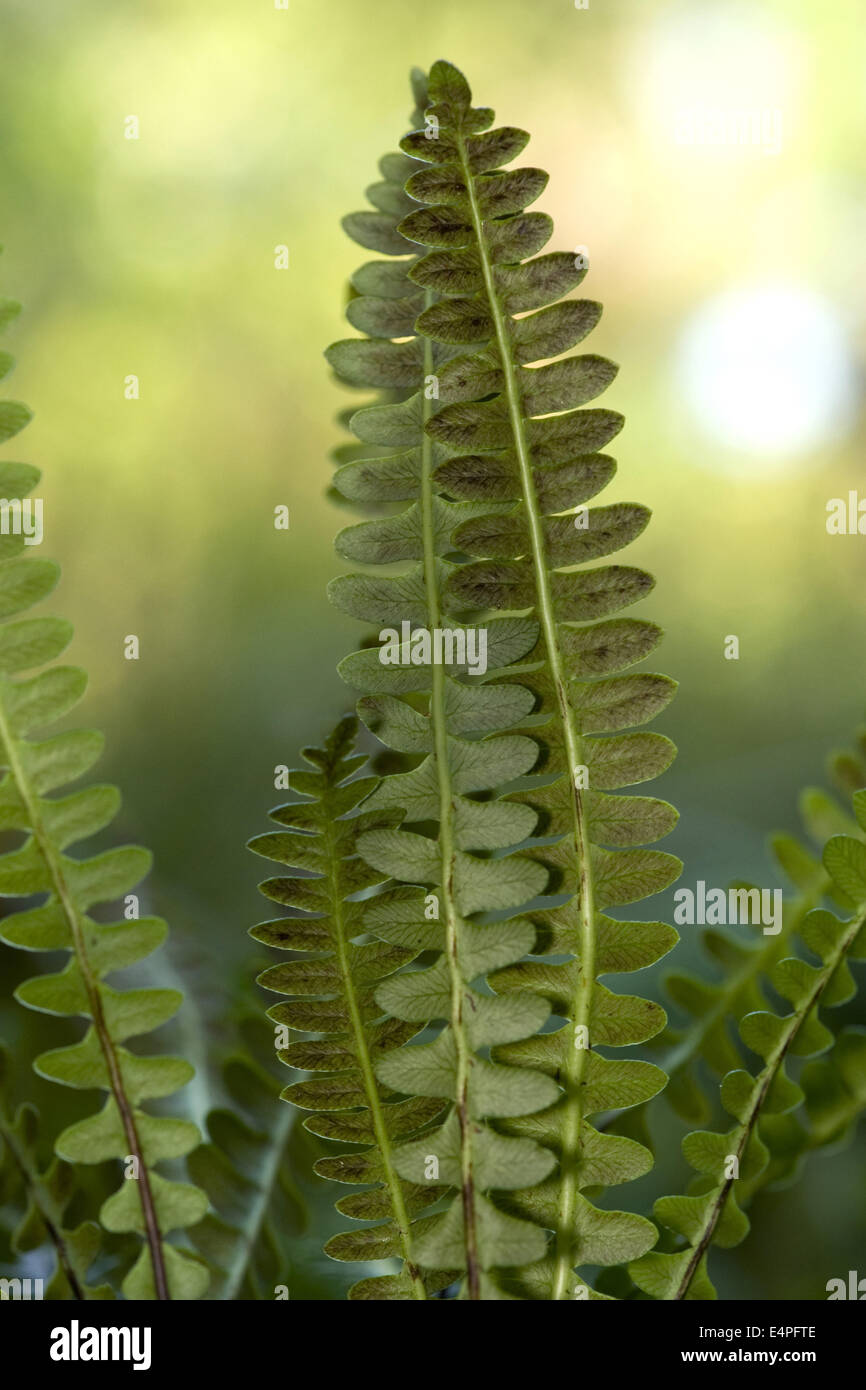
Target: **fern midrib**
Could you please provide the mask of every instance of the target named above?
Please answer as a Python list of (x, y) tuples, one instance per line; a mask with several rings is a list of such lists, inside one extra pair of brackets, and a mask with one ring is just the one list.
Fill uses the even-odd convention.
[(565, 679), (547, 567), (543, 525), (523, 425), (522, 403), (515, 375), (505, 316), (497, 292), (463, 135), (458, 128), (455, 133), (486, 292), (503, 368), (505, 392), (520, 475), (532, 552), (538, 609), (565, 745), (572, 814), (580, 915), (577, 984), (572, 1000), (573, 1040), (565, 1072), (566, 1103), (563, 1117), (559, 1201), (552, 1302), (567, 1299), (573, 1270), (573, 1230), (578, 1191), (577, 1170), (581, 1137), (582, 1113), (579, 1097), (589, 1047), (577, 1046), (582, 1037), (590, 1038), (590, 1020), (595, 972), (594, 896), (588, 831), (582, 797), (575, 781), (577, 768), (583, 764), (582, 741), (575, 727)]
[(343, 896), (339, 880), (341, 853), (332, 829), (333, 822), (329, 817), (325, 834), (326, 862), (334, 871), (328, 876), (338, 957), (357, 1055), (373, 1126), (376, 1143), (380, 1153), (393, 1213), (398, 1230), (406, 1271), (410, 1279), (413, 1299), (426, 1300), (426, 1291), (420, 1271), (412, 1262), (410, 1222), (399, 1177), (393, 1165), (391, 1144), (356, 992), (349, 959), (346, 927), (343, 910)]
[[(735, 1156), (739, 1165), (759, 1117), (768, 1092), (803, 1023), (816, 1005), (835, 971), (843, 960), (866, 920), (866, 904), (861, 904), (846, 933), (840, 940), (830, 961), (822, 964), (817, 981), (806, 1002), (790, 1016), (790, 1021), (760, 1075), (760, 1085), (753, 1088), (753, 1097), (741, 1128)], [(731, 1176), (720, 1185), (715, 1199), (710, 1207), (703, 1231), (676, 1291), (669, 1301), (681, 1300), (685, 1298), (700, 1262), (711, 1241), (732, 1185), (737, 1179)]]
[[(480, 1300), (480, 1282), (471, 1119), (468, 1096), (471, 1054), (463, 1019), (464, 985), (460, 960), (460, 917), (454, 898), (454, 873), (453, 792), (451, 783), (445, 707), (445, 675), (443, 667), (433, 662), (431, 666), (431, 694), (430, 711), (439, 797), (440, 884), (445, 918), (445, 952), (449, 974), (451, 1011), (450, 1024), (455, 1042), (456, 1067), (455, 1100), (460, 1134), (461, 1193), (468, 1296), (471, 1301)], [(429, 625), (432, 631), (441, 626), (441, 607), (438, 586), (433, 508), (434, 503), (432, 442), (425, 427), (433, 413), (430, 401), (425, 391), (423, 399), (421, 500), (425, 588)], [(431, 339), (424, 337), (424, 377), (428, 380), (434, 368)], [(425, 309), (433, 302), (432, 291), (425, 291)]]
[(6, 1123), (4, 1115), (0, 1110), (0, 1134), (8, 1148), (14, 1162), (20, 1171), (26, 1187), (37, 1208), (57, 1255), (58, 1262), (64, 1273), (76, 1300), (86, 1301), (85, 1295), (71, 1262), (62, 1230), (57, 1225), (43, 1198), (41, 1174), (27, 1162), (24, 1152), (19, 1152), (14, 1133)]
[(7, 751), (9, 766), (28, 816), (32, 835), (47, 867), (59, 902), (69, 927), (75, 953), (90, 1008), (92, 1020), (107, 1069), (111, 1091), (118, 1109), (130, 1155), (137, 1161), (139, 1195), (145, 1227), (145, 1236), (150, 1255), (157, 1299), (166, 1301), (170, 1299), (162, 1245), (162, 1237), (150, 1182), (149, 1170), (144, 1158), (131, 1106), (126, 1095), (119, 1063), (105, 1018), (97, 982), (91, 969), (78, 916), (64, 877), (61, 860), (44, 828), (36, 796), (18, 756), (2, 699), (0, 699), (0, 737)]

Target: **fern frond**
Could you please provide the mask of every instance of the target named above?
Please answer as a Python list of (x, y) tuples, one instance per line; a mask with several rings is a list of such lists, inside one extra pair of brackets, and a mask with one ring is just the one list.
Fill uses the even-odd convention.
[[(664, 1096), (681, 1117), (693, 1123), (705, 1123), (711, 1111), (697, 1073), (697, 1063), (701, 1058), (719, 1079), (741, 1062), (741, 1047), (731, 1032), (731, 1020), (738, 1022), (746, 1013), (768, 1007), (763, 983), (776, 963), (784, 957), (808, 912), (820, 903), (830, 882), (824, 874), (811, 892), (783, 902), (782, 931), (755, 944), (740, 941), (714, 928), (701, 933), (703, 945), (723, 975), (711, 980), (678, 972), (665, 977), (664, 984), (673, 1003), (693, 1020), (686, 1029), (669, 1027), (654, 1043), (669, 1046), (659, 1062), (670, 1078)], [(751, 888), (752, 884), (738, 883), (733, 886)]]
[(312, 769), (290, 773), (291, 790), (311, 799), (278, 807), (270, 817), (284, 829), (253, 838), (249, 847), (266, 858), (305, 872), (303, 877), (273, 877), (260, 884), (263, 895), (295, 913), (256, 925), (250, 933), (258, 942), (303, 956), (267, 969), (258, 979), (266, 989), (291, 997), (267, 1010), (278, 1035), (294, 1032), (319, 1036), (282, 1043), (277, 1052), (282, 1063), (314, 1075), (286, 1087), (281, 1098), (310, 1113), (304, 1127), (323, 1138), (365, 1148), (322, 1159), (315, 1166), (319, 1176), (364, 1187), (336, 1203), (341, 1214), (372, 1224), (334, 1236), (324, 1248), (331, 1257), (348, 1262), (400, 1258), (402, 1272), (360, 1282), (349, 1292), (352, 1299), (405, 1298), (423, 1299), (442, 1282), (423, 1278), (411, 1255), (411, 1242), (429, 1223), (421, 1214), (440, 1196), (438, 1185), (404, 1183), (395, 1166), (395, 1142), (428, 1125), (443, 1110), (442, 1100), (414, 1094), (402, 1100), (376, 1078), (376, 1063), (419, 1031), (419, 1025), (384, 1017), (375, 995), (380, 982), (416, 957), (418, 947), (359, 939), (390, 923), (399, 937), (401, 924), (423, 914), (423, 894), (396, 888), (358, 901), (357, 895), (382, 884), (386, 877), (357, 856), (358, 836), (394, 825), (395, 815), (371, 810), (352, 814), (377, 783), (375, 777), (354, 777), (366, 756), (352, 754), (357, 722), (352, 716), (341, 721), (322, 749), (307, 748), (303, 754)]
[[(433, 481), (436, 468), (454, 453), (438, 445), (425, 428), (447, 398), (460, 399), (459, 383), (447, 374), (453, 345), (438, 346), (411, 327), (421, 305), (408, 273), (417, 259), (417, 247), (413, 248), (394, 224), (411, 205), (399, 182), (424, 166), (410, 155), (387, 156), (384, 165), (393, 226), (378, 248), (394, 256), (415, 249), (416, 259), (366, 266), (354, 278), (361, 293), (348, 307), (351, 322), (374, 336), (344, 341), (328, 350), (328, 359), (345, 381), (404, 395), (355, 412), (350, 426), (366, 452), (341, 466), (334, 483), (350, 500), (387, 504), (402, 500), (405, 510), (341, 532), (336, 547), (343, 557), (370, 566), (400, 561), (412, 566), (397, 576), (344, 575), (330, 586), (331, 600), (352, 616), (393, 629), (402, 638), (402, 624), (432, 634), (448, 632), (457, 641), (486, 641), (486, 672), (470, 676), (470, 662), (452, 658), (445, 666), (430, 659), (387, 666), (379, 650), (361, 650), (340, 665), (342, 675), (353, 687), (366, 693), (357, 710), (379, 739), (398, 753), (422, 756), (410, 772), (386, 778), (366, 805), (371, 809), (392, 809), (405, 824), (363, 834), (357, 848), (375, 868), (407, 883), (434, 889), (437, 927), (421, 919), (401, 925), (402, 941), (442, 953), (436, 966), (394, 979), (376, 993), (379, 1004), (407, 1023), (446, 1021), (436, 1040), (394, 1052), (376, 1070), (387, 1086), (452, 1103), (442, 1130), (397, 1152), (397, 1170), (412, 1183), (429, 1185), (434, 1167), (449, 1189), (456, 1189), (447, 1211), (424, 1234), (413, 1237), (413, 1258), (425, 1269), (465, 1272), (468, 1298), (500, 1296), (489, 1273), (500, 1266), (534, 1262), (544, 1254), (545, 1238), (530, 1225), (505, 1214), (485, 1193), (535, 1181), (552, 1167), (552, 1159), (531, 1142), (510, 1139), (485, 1122), (497, 1117), (533, 1112), (557, 1099), (556, 1085), (540, 1074), (506, 1068), (477, 1055), (492, 1044), (523, 1038), (543, 1025), (551, 1010), (545, 1001), (526, 994), (496, 1001), (470, 987), (475, 977), (516, 960), (534, 945), (534, 930), (526, 921), (478, 927), (470, 919), (480, 912), (513, 911), (533, 899), (547, 884), (547, 869), (508, 851), (534, 832), (537, 816), (533, 809), (491, 794), (533, 769), (538, 746), (529, 738), (506, 732), (527, 717), (535, 701), (520, 684), (496, 684), (495, 675), (532, 650), (539, 630), (533, 618), (517, 617), (466, 628), (442, 599), (453, 567), (454, 534), (464, 522), (489, 513), (491, 504), (448, 500)], [(433, 292), (423, 291), (423, 303), (432, 304)]]
[[(747, 1013), (738, 1026), (741, 1039), (765, 1063), (756, 1077), (739, 1067), (728, 1072), (721, 1084), (721, 1104), (737, 1123), (725, 1134), (695, 1131), (683, 1139), (683, 1155), (700, 1176), (690, 1196), (661, 1198), (654, 1206), (655, 1219), (686, 1242), (676, 1253), (651, 1252), (629, 1265), (629, 1273), (638, 1287), (655, 1299), (713, 1299), (716, 1294), (706, 1270), (707, 1252), (712, 1243), (724, 1249), (739, 1244), (750, 1228), (740, 1203), (771, 1159), (759, 1123), (764, 1116), (787, 1116), (803, 1103), (804, 1089), (785, 1074), (786, 1057), (814, 1057), (828, 1050), (835, 1038), (819, 1017), (819, 1008), (841, 1004), (851, 997), (855, 985), (846, 961), (866, 958), (866, 843), (845, 834), (829, 838), (821, 858), (835, 897), (851, 914), (845, 921), (818, 907), (805, 916), (798, 934), (810, 954), (821, 962), (818, 966), (792, 955), (777, 962), (769, 975), (774, 991), (793, 1006), (784, 1018), (765, 1010)], [(842, 1045), (854, 1093), (864, 1088), (863, 1049), (859, 1043)], [(866, 829), (866, 791), (854, 797), (859, 825)]]
[[(13, 532), (0, 538), (0, 760), (5, 773), (0, 784), (0, 828), (25, 836), (20, 847), (0, 857), (0, 894), (13, 899), (44, 895), (43, 905), (6, 916), (0, 925), (1, 940), (29, 951), (69, 951), (70, 959), (63, 971), (26, 980), (15, 993), (21, 1003), (46, 1013), (89, 1018), (89, 1027), (81, 1042), (42, 1054), (34, 1064), (39, 1074), (75, 1088), (107, 1090), (109, 1098), (100, 1114), (70, 1126), (56, 1140), (57, 1155), (71, 1162), (93, 1163), (122, 1158), (133, 1176), (102, 1207), (100, 1218), (107, 1231), (140, 1233), (145, 1243), (123, 1286), (127, 1298), (197, 1298), (206, 1288), (207, 1274), (200, 1262), (165, 1239), (167, 1233), (195, 1223), (204, 1213), (207, 1198), (193, 1187), (169, 1181), (153, 1169), (158, 1161), (187, 1154), (198, 1140), (196, 1126), (180, 1119), (148, 1114), (141, 1102), (171, 1094), (188, 1081), (192, 1070), (182, 1059), (135, 1055), (122, 1045), (130, 1038), (151, 1032), (174, 1015), (183, 997), (175, 990), (146, 989), (118, 990), (105, 983), (105, 976), (147, 957), (164, 940), (166, 924), (152, 917), (103, 924), (88, 914), (93, 905), (112, 902), (129, 893), (150, 869), (151, 855), (141, 848), (126, 845), (83, 860), (69, 856), (66, 849), (110, 824), (121, 802), (116, 788), (100, 784), (54, 799), (47, 794), (84, 775), (101, 754), (102, 737), (93, 731), (68, 731), (34, 741), (28, 736), (65, 715), (83, 695), (87, 677), (79, 668), (51, 666), (34, 676), (14, 679), (20, 673), (53, 661), (69, 643), (72, 627), (62, 619), (42, 617), (9, 621), (48, 595), (58, 581), (58, 567), (50, 561), (26, 557), (24, 535)], [(4, 463), (0, 465), (0, 496), (14, 501), (28, 497), (41, 475), (26, 464)], [(6, 439), (26, 424), (30, 412), (18, 403), (1, 402), (0, 433)]]
[[(529, 137), (515, 128), (491, 129), (493, 112), (472, 107), (467, 82), (450, 63), (431, 69), (426, 127), (404, 138), (401, 149), (426, 166), (407, 180), (406, 191), (419, 205), (397, 227), (426, 253), (406, 266), (408, 280), (425, 291), (425, 308), (414, 325), (425, 353), (425, 379), (438, 389), (438, 408), (424, 408), (425, 398), (353, 417), (355, 431), (380, 418), (379, 440), (414, 442), (422, 426), (438, 514), (449, 517), (442, 542), (470, 562), (441, 567), (442, 608), (457, 615), (507, 613), (538, 621), (540, 640), (511, 679), (534, 696), (531, 734), (541, 742), (544, 784), (505, 803), (530, 807), (539, 817), (535, 833), (555, 841), (532, 854), (550, 872), (549, 889), (571, 897), (554, 918), (537, 922), (539, 953), (570, 957), (569, 965), (536, 960), (496, 972), (491, 982), (502, 998), (542, 1000), (570, 1022), (558, 1032), (498, 1046), (493, 1058), (560, 1081), (565, 1091), (555, 1111), (533, 1119), (510, 1118), (498, 1127), (516, 1137), (540, 1139), (556, 1153), (560, 1170), (543, 1187), (511, 1196), (508, 1209), (556, 1232), (554, 1252), (520, 1285), (523, 1297), (574, 1297), (576, 1265), (616, 1263), (649, 1247), (652, 1225), (628, 1213), (599, 1212), (582, 1193), (606, 1171), (609, 1181), (625, 1181), (645, 1170), (651, 1159), (637, 1144), (593, 1131), (587, 1119), (599, 1110), (631, 1106), (663, 1086), (663, 1074), (646, 1063), (608, 1062), (594, 1048), (638, 1044), (661, 1030), (665, 1013), (645, 1000), (612, 994), (596, 981), (599, 974), (641, 969), (671, 949), (677, 934), (663, 923), (621, 923), (602, 914), (668, 887), (682, 867), (673, 856), (642, 848), (672, 830), (677, 815), (665, 801), (607, 794), (659, 774), (673, 759), (673, 745), (657, 733), (621, 733), (651, 719), (669, 703), (675, 684), (660, 674), (617, 674), (647, 656), (662, 635), (653, 623), (609, 616), (644, 596), (653, 584), (646, 572), (628, 567), (575, 568), (615, 552), (640, 534), (650, 517), (646, 508), (628, 503), (588, 510), (583, 506), (613, 477), (615, 461), (598, 451), (619, 431), (623, 418), (610, 410), (580, 408), (606, 388), (617, 369), (603, 358), (587, 354), (532, 367), (571, 349), (593, 328), (602, 309), (590, 300), (555, 302), (578, 285), (586, 272), (568, 253), (537, 255), (552, 234), (550, 218), (525, 209), (545, 187), (546, 175), (536, 168), (501, 169), (522, 151)], [(396, 480), (395, 461), (382, 459), (378, 477)], [(406, 522), (403, 512), (386, 523), (392, 535)], [(479, 509), (453, 528), (460, 506)], [(419, 612), (400, 612), (412, 622), (425, 621)]]
[(304, 1206), (293, 1177), (297, 1160), (296, 1127), (292, 1110), (279, 1104), (280, 1085), (254, 1057), (240, 1053), (227, 1059), (222, 1070), (224, 1087), (235, 1108), (214, 1108), (207, 1117), (208, 1142), (199, 1146), (186, 1160), (190, 1175), (210, 1199), (214, 1210), (188, 1232), (193, 1245), (207, 1260), (213, 1274), (209, 1297), (221, 1300), (275, 1298), (277, 1286), (289, 1287), (290, 1252), (293, 1239), (304, 1229)]
[(11, 1245), (15, 1254), (24, 1254), (48, 1243), (54, 1248), (55, 1268), (43, 1294), (47, 1300), (106, 1300), (115, 1296), (109, 1285), (90, 1286), (87, 1282), (88, 1272), (100, 1251), (102, 1237), (99, 1226), (91, 1221), (83, 1221), (73, 1229), (65, 1225), (67, 1210), (76, 1192), (75, 1172), (72, 1166), (55, 1157), (46, 1169), (41, 1169), (37, 1149), (41, 1121), (36, 1107), (28, 1103), (20, 1105), (13, 1116), (7, 1109), (5, 1097), (9, 1081), (9, 1053), (0, 1045), (0, 1189), (7, 1201), (11, 1195), (9, 1187), (20, 1189), (24, 1198), (24, 1212), (12, 1236)]
[[(659, 1062), (670, 1077), (664, 1096), (681, 1117), (693, 1123), (705, 1124), (711, 1112), (696, 1070), (701, 1059), (719, 1079), (742, 1062), (742, 1046), (730, 1028), (749, 1012), (768, 1008), (765, 987), (773, 966), (791, 950), (806, 914), (826, 900), (844, 907), (844, 901), (834, 897), (834, 886), (819, 857), (799, 839), (784, 832), (770, 838), (770, 850), (777, 870), (797, 891), (783, 902), (782, 926), (778, 934), (765, 936), (756, 944), (737, 940), (728, 932), (712, 929), (701, 934), (705, 949), (722, 973), (715, 980), (679, 972), (665, 976), (664, 985), (673, 1003), (692, 1020), (685, 1028), (668, 1027), (651, 1044), (666, 1049)], [(818, 851), (833, 834), (862, 835), (855, 820), (836, 799), (820, 788), (809, 787), (800, 795), (799, 810), (805, 832)], [(866, 785), (866, 762), (848, 751), (831, 759), (831, 778), (846, 792), (852, 775)], [(843, 779), (834, 770), (842, 759), (847, 773)], [(751, 889), (753, 884), (737, 882), (732, 887)]]

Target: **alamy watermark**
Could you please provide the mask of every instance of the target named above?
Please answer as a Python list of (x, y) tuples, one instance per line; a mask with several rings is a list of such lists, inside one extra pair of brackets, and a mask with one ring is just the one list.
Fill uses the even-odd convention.
[(866, 1301), (866, 1278), (861, 1278), (857, 1270), (849, 1270), (847, 1281), (839, 1277), (828, 1280), (825, 1286), (829, 1301), (840, 1300), (847, 1300)]
[(44, 1298), (43, 1282), (41, 1278), (32, 1279), (15, 1277), (11, 1278), (1, 1277), (0, 1282), (0, 1302), (9, 1300), (40, 1301)]
[(78, 1319), (73, 1319), (69, 1327), (59, 1326), (52, 1329), (49, 1356), (54, 1361), (132, 1361), (134, 1371), (150, 1369), (151, 1363), (151, 1343), (152, 1333), (150, 1327), (80, 1326)]
[(384, 628), (379, 633), (379, 640), (382, 644), (379, 653), (380, 664), (386, 665), (407, 666), (445, 665), (466, 667), (470, 675), (484, 675), (487, 670), (487, 628), (412, 628), (410, 621), (404, 620), (399, 631), (395, 628)]
[(782, 147), (782, 111), (777, 108), (755, 109), (699, 107), (678, 110), (675, 120), (674, 138), (677, 145), (695, 147), (752, 147), (761, 150), (766, 155), (779, 155)]
[(825, 524), (827, 533), (833, 535), (866, 535), (866, 497), (862, 498), (856, 490), (849, 490), (847, 498), (830, 498), (826, 504), (827, 519)]
[(43, 538), (43, 500), (39, 498), (0, 499), (0, 534), (5, 535), (13, 534), (23, 535), (25, 545), (39, 545)]
[(679, 888), (674, 893), (674, 923), (680, 925), (762, 925), (764, 935), (777, 935), (782, 929), (783, 895), (782, 889), (734, 888), (726, 890), (719, 888), (708, 888), (704, 880), (698, 880), (695, 889)]

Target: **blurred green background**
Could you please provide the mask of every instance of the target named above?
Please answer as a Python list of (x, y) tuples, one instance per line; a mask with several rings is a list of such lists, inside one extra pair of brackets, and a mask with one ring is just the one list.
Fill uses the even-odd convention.
[[(330, 381), (321, 350), (342, 335), (346, 278), (364, 256), (338, 226), (407, 126), (409, 68), (446, 56), (465, 70), (479, 101), (533, 134), (528, 157), (552, 175), (540, 206), (555, 217), (557, 248), (585, 248), (591, 264), (584, 291), (606, 305), (591, 346), (622, 366), (605, 402), (627, 415), (609, 500), (638, 499), (654, 508), (654, 522), (628, 556), (655, 573), (658, 587), (642, 611), (668, 628), (660, 662), (682, 687), (659, 727), (680, 745), (679, 760), (661, 785), (683, 820), (666, 846), (685, 858), (684, 884), (747, 877), (773, 884), (763, 845), (770, 828), (796, 828), (796, 791), (821, 777), (826, 751), (845, 742), (864, 711), (864, 537), (827, 535), (826, 501), (864, 488), (862, 400), (866, 282), (863, 275), (866, 30), (862, 0), (653, 0), (534, 0), (445, 0), (412, 9), (396, 0), (289, 0), (285, 11), (268, 0), (1, 0), (2, 291), (26, 305), (9, 345), (19, 362), (9, 390), (37, 412), (27, 432), (3, 453), (44, 468), (45, 553), (65, 570), (53, 607), (77, 625), (71, 657), (92, 674), (85, 718), (109, 737), (101, 772), (124, 789), (121, 834), (152, 846), (157, 862), (147, 892), (173, 923), (175, 960), (209, 980), (207, 1048), (216, 1051), (229, 999), (218, 992), (254, 958), (244, 930), (260, 916), (257, 867), (243, 845), (277, 800), (272, 773), (350, 704), (333, 664), (357, 643), (359, 629), (328, 606), (324, 585), (338, 568), (331, 543), (341, 517), (324, 497), (345, 392)], [(826, 1279), (865, 1264), (862, 1150), (816, 1163), (809, 1186), (764, 1201), (751, 1242), (719, 1263), (724, 1297), (822, 1297)], [(764, 141), (713, 143), (713, 123), (762, 118)], [(6, 953), (3, 974), (12, 983), (28, 974), (26, 960)], [(7, 1035), (29, 1027), (19, 1011), (1, 1015)], [(123, 660), (123, 638), (139, 635), (140, 661)], [(290, 506), (290, 531), (273, 529), (275, 505)], [(740, 660), (724, 660), (725, 637), (739, 636)], [(123, 398), (127, 375), (140, 377), (140, 400)], [(274, 269), (274, 247), (289, 246), (289, 270)], [(139, 139), (124, 138), (127, 117), (138, 117)], [(684, 1175), (672, 1144), (667, 1175)], [(687, 927), (682, 961), (698, 955)], [(670, 917), (672, 893), (651, 910)]]

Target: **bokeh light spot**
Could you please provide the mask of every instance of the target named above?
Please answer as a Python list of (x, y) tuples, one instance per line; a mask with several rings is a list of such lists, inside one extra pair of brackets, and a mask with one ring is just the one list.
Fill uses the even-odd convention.
[(725, 472), (762, 473), (787, 469), (793, 459), (802, 462), (820, 446), (842, 436), (851, 425), (856, 410), (857, 380), (845, 330), (836, 306), (822, 296), (797, 284), (765, 284), (728, 290), (701, 305), (684, 328), (675, 352), (675, 376), (678, 397), (683, 400), (703, 433), (731, 453), (707, 459), (708, 466)]

